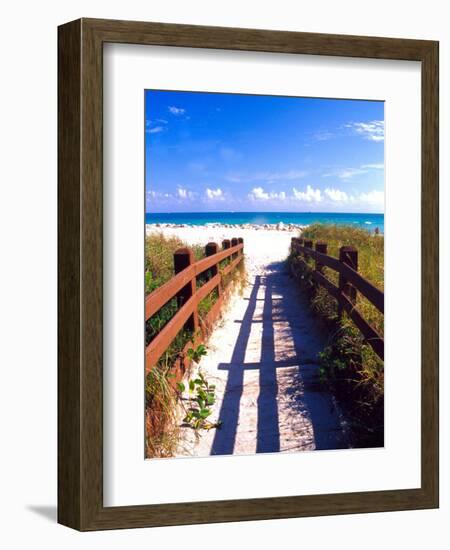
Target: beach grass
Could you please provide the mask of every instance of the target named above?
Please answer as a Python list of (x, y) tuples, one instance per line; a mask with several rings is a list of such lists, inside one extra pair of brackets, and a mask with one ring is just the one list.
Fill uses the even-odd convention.
[[(302, 231), (302, 238), (308, 238), (314, 242), (323, 241), (327, 243), (327, 254), (339, 258), (339, 249), (343, 246), (354, 246), (358, 252), (358, 272), (380, 290), (384, 291), (384, 236), (371, 233), (365, 230), (348, 226), (314, 224)], [(358, 292), (357, 299), (357, 307), (363, 316), (377, 331), (382, 337), (384, 333), (384, 316), (364, 297)], [(338, 273), (325, 267), (325, 276), (335, 284), (338, 285)], [(317, 301), (317, 307), (324, 306), (325, 296), (321, 296)], [(332, 305), (336, 306), (336, 301), (330, 297)], [(334, 307), (332, 311), (336, 314), (338, 308)], [(328, 293), (324, 292), (329, 297)]]
[[(173, 277), (174, 273), (173, 257), (176, 250), (187, 246), (181, 239), (175, 236), (166, 236), (161, 233), (157, 233), (146, 236), (145, 242), (145, 289), (147, 294), (159, 287)], [(194, 245), (190, 247), (193, 251), (195, 260), (198, 260), (205, 256), (202, 245)]]
[[(335, 392), (351, 420), (352, 428), (355, 444), (360, 447), (379, 446), (383, 444), (384, 424), (384, 364), (366, 342), (357, 328), (346, 314), (339, 318), (337, 302), (324, 288), (314, 284), (310, 276), (310, 272), (302, 272), (301, 264), (296, 261), (296, 256), (291, 254), (288, 261), (299, 274), (302, 285), (308, 292), (312, 309), (324, 322), (330, 334), (328, 344), (319, 355), (321, 380)], [(358, 249), (358, 272), (378, 288), (384, 291), (384, 237), (361, 229), (348, 226), (314, 224), (303, 230), (300, 237), (309, 239), (314, 242), (322, 241), (327, 243), (327, 254), (338, 258), (340, 247), (349, 245)], [(366, 320), (383, 336), (384, 332), (384, 316), (366, 299), (358, 293), (356, 307)], [(328, 268), (324, 268), (324, 275), (335, 284), (338, 285), (338, 273)], [(313, 269), (313, 261), (307, 260), (307, 264)]]

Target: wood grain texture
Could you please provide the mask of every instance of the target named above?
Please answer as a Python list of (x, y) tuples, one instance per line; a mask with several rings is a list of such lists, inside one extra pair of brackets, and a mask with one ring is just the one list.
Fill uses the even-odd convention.
[(58, 522), (80, 528), (80, 511), (82, 506), (79, 479), (81, 452), (79, 437), (81, 422), (80, 383), (80, 251), (81, 246), (80, 233), (80, 211), (81, 151), (79, 146), (81, 127), (80, 123), (81, 103), (80, 91), (81, 77), (81, 21), (60, 28), (58, 34)]
[(439, 500), (439, 44), (435, 42), (430, 45), (422, 61), (422, 249), (422, 398), (421, 420), (422, 424), (422, 488), (436, 507)]
[[(58, 216), (59, 308), (58, 331), (58, 522), (80, 530), (88, 530), (219, 522), (429, 508), (438, 506), (438, 43), (430, 41), (318, 34), (89, 19), (82, 19), (59, 27), (58, 86)], [(422, 66), (422, 485), (420, 489), (225, 501), (103, 508), (102, 345), (102, 248), (103, 244), (102, 215), (102, 45), (109, 42), (236, 50), (420, 61)]]

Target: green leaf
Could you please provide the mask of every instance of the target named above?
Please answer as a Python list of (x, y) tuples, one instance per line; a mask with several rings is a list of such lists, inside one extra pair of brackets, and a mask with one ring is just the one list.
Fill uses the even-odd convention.
[(198, 404), (200, 408), (200, 409), (204, 408), (206, 401), (198, 397), (196, 400), (196, 401)]
[(193, 380), (190, 380), (189, 383), (189, 389), (191, 392), (194, 391), (195, 387), (195, 384)]
[(211, 413), (212, 412), (208, 409), (203, 408), (205, 409), (201, 409), (199, 415), (200, 413), (200, 417), (203, 419), (207, 418)]
[(182, 393), (185, 391), (185, 387), (184, 383), (180, 382), (178, 383), (177, 384), (177, 388), (181, 394)]

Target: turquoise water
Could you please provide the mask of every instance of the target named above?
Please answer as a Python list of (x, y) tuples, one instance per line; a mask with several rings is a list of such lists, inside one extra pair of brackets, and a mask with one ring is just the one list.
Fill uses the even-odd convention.
[(346, 213), (323, 213), (255, 212), (208, 212), (206, 213), (146, 213), (146, 224), (164, 223), (168, 223), (194, 225), (204, 225), (208, 223), (237, 224), (275, 224), (281, 222), (288, 224), (309, 225), (315, 223), (346, 225), (350, 225), (372, 231), (377, 228), (384, 234), (384, 214)]

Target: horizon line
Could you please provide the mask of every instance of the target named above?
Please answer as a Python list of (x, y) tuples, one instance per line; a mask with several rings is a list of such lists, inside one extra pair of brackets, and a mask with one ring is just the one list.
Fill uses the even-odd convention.
[(171, 211), (159, 212), (145, 211), (146, 214), (233, 214), (262, 214), (266, 213), (275, 214), (345, 214), (343, 215), (355, 214), (384, 215), (384, 212), (353, 212), (331, 211), (273, 211), (269, 210), (265, 211), (259, 211), (236, 210), (232, 211)]

